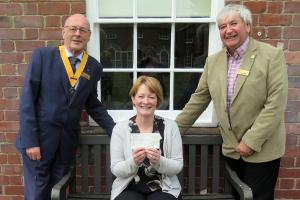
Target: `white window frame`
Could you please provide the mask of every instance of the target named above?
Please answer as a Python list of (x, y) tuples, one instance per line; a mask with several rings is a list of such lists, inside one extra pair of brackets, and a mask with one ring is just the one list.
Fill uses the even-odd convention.
[[(88, 53), (99, 61), (100, 61), (100, 30), (98, 24), (113, 24), (128, 23), (133, 24), (134, 28), (133, 34), (134, 38), (133, 45), (133, 68), (102, 69), (105, 72), (129, 72), (136, 71), (138, 72), (143, 71), (166, 72), (170, 72), (170, 110), (157, 110), (155, 114), (172, 119), (175, 119), (177, 115), (182, 111), (178, 110), (173, 110), (173, 98), (174, 76), (174, 72), (203, 72), (203, 69), (180, 69), (174, 68), (174, 46), (175, 42), (171, 40), (170, 63), (170, 68), (166, 69), (137, 69), (137, 52), (134, 50), (137, 49), (137, 24), (142, 23), (171, 23), (171, 37), (174, 41), (175, 27), (175, 23), (209, 23), (209, 38), (208, 55), (209, 55), (221, 49), (222, 45), (221, 41), (219, 37), (218, 27), (216, 23), (216, 14), (224, 5), (224, 0), (211, 0), (211, 16), (207, 18), (175, 18), (176, 0), (172, 0), (172, 16), (169, 18), (138, 18), (136, 12), (133, 13), (133, 18), (111, 18), (113, 19), (105, 18), (99, 18), (99, 1), (91, 0), (86, 0), (86, 14), (91, 26), (91, 30), (92, 34), (89, 42), (87, 48)], [(217, 126), (217, 119), (212, 102), (211, 102), (209, 106), (196, 121), (193, 126), (209, 127), (213, 127)], [(135, 114), (135, 110), (108, 110), (108, 112), (113, 118), (117, 122), (128, 119), (129, 116), (133, 116)], [(101, 98), (101, 82), (98, 87), (99, 98)], [(134, 0), (133, 5), (135, 11), (136, 6), (138, 0)], [(96, 125), (96, 123), (90, 118), (90, 125)], [(137, 78), (135, 74), (134, 81)]]

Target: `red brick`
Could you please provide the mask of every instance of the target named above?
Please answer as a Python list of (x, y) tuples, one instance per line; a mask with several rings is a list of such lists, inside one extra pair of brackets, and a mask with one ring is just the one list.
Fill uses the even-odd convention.
[(268, 2), (268, 6), (267, 4), (268, 9), (268, 13), (280, 13), (282, 12), (283, 4), (280, 2)]
[(299, 178), (297, 179), (296, 180), (296, 189), (300, 189), (300, 178)]
[(5, 188), (5, 194), (8, 195), (22, 195), (24, 193), (24, 189), (23, 186), (7, 186), (3, 187)]
[(5, 40), (10, 39), (14, 40), (12, 39), (23, 39), (23, 33), (21, 29), (0, 29), (0, 40), (4, 39)]
[(21, 41), (16, 41), (16, 50), (19, 51), (31, 51), (38, 47), (44, 47), (44, 42), (42, 41), (36, 41), (25, 40)]
[(18, 131), (19, 129), (19, 122), (12, 122), (0, 121), (0, 131)]
[(15, 110), (10, 110), (8, 111), (4, 111), (4, 116), (6, 121), (19, 121), (19, 112)]
[(291, 39), (299, 39), (300, 37), (300, 27), (285, 27), (284, 30), (284, 38)]
[(9, 52), (14, 51), (14, 42), (11, 40), (2, 40), (1, 43), (1, 51), (4, 52)]
[(280, 178), (279, 183), (280, 181), (279, 185), (280, 189), (295, 189), (295, 179), (290, 179)]
[[(289, 88), (288, 91), (288, 99), (291, 100), (300, 100), (300, 89), (298, 88)], [(299, 127), (299, 133), (300, 131), (300, 125)]]
[(287, 52), (285, 53), (286, 57), (287, 64), (292, 64), (290, 65), (295, 64), (299, 64), (300, 62), (300, 52)]
[(283, 43), (283, 48), (284, 50), (287, 49), (288, 45), (288, 41), (286, 40), (271, 39), (267, 39), (263, 40), (260, 40), (267, 43), (275, 47), (277, 47), (279, 45), (281, 46)]
[(25, 30), (25, 34), (24, 39), (29, 40), (34, 40), (38, 39), (38, 29), (30, 29), (26, 28)]
[(39, 14), (44, 15), (65, 15), (69, 13), (70, 13), (70, 8), (69, 3), (64, 3), (54, 2), (52, 3), (40, 3), (38, 9)]
[[(285, 155), (288, 155), (292, 157), (294, 156), (295, 157), (300, 157), (300, 150), (299, 146), (297, 147), (287, 147), (285, 153)], [(299, 170), (300, 172), (300, 169)]]
[(28, 69), (27, 64), (18, 64), (17, 69), (17, 74), (24, 77), (27, 71), (27, 67)]
[(24, 58), (23, 53), (0, 53), (0, 63), (18, 63), (22, 62), (23, 58)]
[(287, 133), (290, 134), (300, 134), (300, 123), (294, 123), (292, 124), (287, 124), (285, 125)]
[(296, 40), (290, 40), (290, 44), (289, 49), (291, 51), (300, 51), (300, 39)]
[(253, 14), (252, 17), (252, 23), (253, 27), (255, 27), (259, 25), (259, 23), (258, 25), (259, 15), (255, 14)]
[(20, 154), (9, 154), (8, 157), (8, 164), (21, 164), (21, 159), (19, 155)]
[(16, 69), (16, 65), (14, 64), (2, 64), (1, 66), (0, 64), (1, 68), (1, 75), (16, 75), (17, 73)]
[(282, 28), (280, 27), (268, 27), (267, 30), (267, 37), (269, 38), (276, 39), (280, 39), (282, 35)]
[(278, 192), (278, 189), (275, 193), (276, 199), (294, 199), (292, 200), (300, 199), (300, 190), (279, 190)]
[[(3, 121), (4, 119), (4, 115), (3, 111), (0, 111), (0, 121)], [(0, 141), (4, 141), (2, 137), (1, 139), (2, 134), (1, 132), (0, 135)]]
[(290, 168), (292, 169), (282, 169), (282, 167), (279, 173), (280, 178), (281, 177), (290, 178), (300, 177), (300, 169)]
[(291, 25), (292, 23), (292, 17), (287, 15), (271, 14), (264, 14), (260, 16), (259, 20), (259, 24), (262, 25), (272, 26), (285, 25)]
[(9, 176), (6, 176), (0, 175), (0, 185), (8, 185), (9, 183)]
[(44, 23), (43, 23), (44, 21), (42, 16), (17, 16), (19, 17), (15, 17), (14, 24), (15, 22), (15, 26), (16, 28), (33, 27), (38, 28), (43, 27)]
[(252, 37), (259, 40), (263, 38), (265, 38), (265, 28), (263, 27), (255, 27), (251, 29), (253, 30), (252, 31), (251, 33)]
[(17, 133), (15, 132), (9, 132), (11, 133), (6, 133), (6, 141), (9, 143), (15, 143), (17, 135)]
[(19, 165), (3, 165), (2, 167), (3, 169), (3, 173), (6, 175), (22, 175), (23, 173), (23, 166), (18, 164)]
[(15, 99), (19, 97), (18, 90), (17, 88), (4, 88), (3, 90), (3, 94), (4, 98), (9, 99)]
[(300, 168), (300, 156), (298, 157), (296, 157), (296, 167), (299, 168)]
[(293, 18), (293, 25), (296, 26), (300, 26), (300, 15), (294, 15)]
[(24, 15), (37, 15), (37, 5), (39, 4), (35, 3), (25, 3), (24, 5), (23, 3)]
[(15, 15), (21, 15), (22, 13), (22, 8), (21, 4), (9, 3), (6, 4), (2, 3), (0, 5), (0, 15), (12, 16)]
[(2, 76), (0, 82), (0, 87), (19, 87), (23, 86), (24, 78), (20, 76)]
[(281, 166), (283, 168), (293, 168), (295, 165), (295, 159), (294, 157), (290, 157), (287, 155), (288, 156), (283, 156), (281, 159), (280, 167)]
[(8, 143), (6, 144), (2, 143), (4, 144), (0, 144), (0, 151), (3, 153), (8, 153), (6, 154), (15, 153), (15, 154), (19, 152), (17, 150), (14, 143), (8, 144)]
[(60, 40), (62, 37), (61, 29), (57, 28), (50, 29), (50, 28), (48, 29), (44, 29), (40, 31), (40, 39), (45, 40)]
[(0, 110), (11, 109), (9, 110), (18, 109), (19, 105), (19, 101), (14, 99), (0, 99)]
[[(1, 152), (0, 157), (0, 163), (1, 165), (9, 163), (8, 162), (8, 156), (6, 154), (2, 154)], [(1, 186), (1, 182), (0, 184)]]
[(1, 16), (0, 17), (0, 28), (10, 28), (12, 26), (12, 22), (11, 17)]
[[(298, 135), (291, 134), (287, 134), (286, 141), (286, 145), (289, 146), (296, 146), (297, 144)], [(297, 113), (295, 112), (293, 113), (296, 113), (296, 117), (297, 115)]]
[(259, 2), (245, 2), (244, 5), (251, 10), (252, 13), (264, 13), (266, 10), (266, 2), (261, 1)]
[(62, 27), (61, 22), (61, 17), (59, 16), (47, 16), (46, 19), (46, 27)]
[(77, 2), (71, 4), (71, 14), (80, 13), (85, 13), (86, 9), (85, 4), (84, 2), (80, 2), (76, 3)]
[(297, 2), (287, 2), (285, 3), (285, 7), (284, 12), (287, 13), (300, 13), (300, 3), (299, 1)]
[(23, 177), (19, 175), (20, 176), (9, 176), (9, 185), (21, 185), (22, 187), (23, 183)]

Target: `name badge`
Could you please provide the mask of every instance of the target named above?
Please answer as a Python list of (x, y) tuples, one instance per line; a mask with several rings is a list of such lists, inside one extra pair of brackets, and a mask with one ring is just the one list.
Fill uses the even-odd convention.
[(247, 70), (239, 69), (237, 72), (238, 75), (247, 76), (249, 75), (249, 71)]
[(81, 76), (87, 79), (88, 80), (90, 80), (90, 75), (84, 72), (82, 72)]

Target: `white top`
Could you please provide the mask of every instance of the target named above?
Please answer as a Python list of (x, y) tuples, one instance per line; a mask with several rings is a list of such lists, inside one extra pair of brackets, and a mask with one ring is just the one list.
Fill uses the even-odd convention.
[[(115, 199), (128, 185), (135, 176), (137, 174), (139, 166), (136, 165), (134, 161), (132, 156), (131, 141), (131, 135), (130, 130), (128, 124), (130, 120), (128, 120), (117, 123), (113, 130), (110, 145), (111, 167), (111, 171), (116, 177), (112, 185), (111, 200)], [(154, 166), (153, 166), (158, 172), (162, 174), (162, 191), (171, 194), (177, 198), (181, 191), (181, 186), (179, 181), (177, 175), (181, 171), (183, 167), (183, 163), (182, 142), (180, 133), (177, 124), (172, 120), (164, 118), (165, 127), (164, 134), (164, 139), (163, 146), (164, 156), (160, 156), (160, 162)]]

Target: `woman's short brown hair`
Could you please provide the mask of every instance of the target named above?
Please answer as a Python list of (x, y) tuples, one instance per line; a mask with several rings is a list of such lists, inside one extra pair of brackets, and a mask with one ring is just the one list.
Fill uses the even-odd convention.
[(162, 87), (160, 83), (156, 78), (149, 76), (142, 75), (141, 77), (140, 75), (133, 85), (129, 93), (130, 96), (133, 97), (135, 96), (139, 88), (142, 84), (144, 84), (148, 87), (149, 91), (155, 94), (156, 94), (157, 98), (157, 108), (161, 105), (164, 99), (163, 95), (163, 91)]

